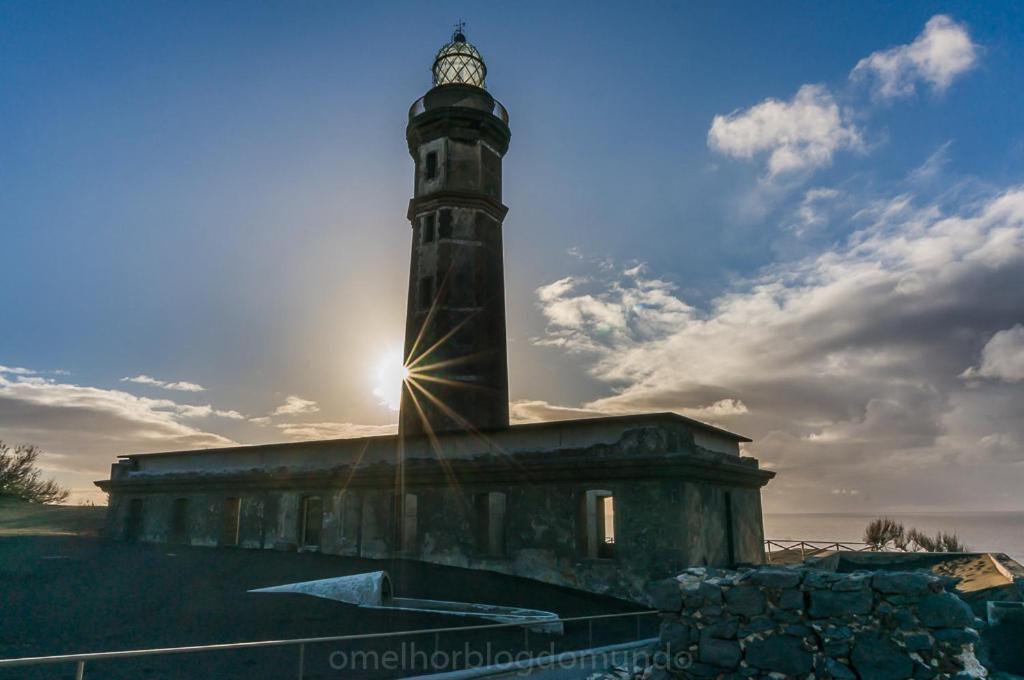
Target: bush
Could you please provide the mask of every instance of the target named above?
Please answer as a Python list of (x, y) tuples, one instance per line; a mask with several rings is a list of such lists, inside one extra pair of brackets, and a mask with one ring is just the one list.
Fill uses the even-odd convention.
[(961, 542), (956, 534), (939, 531), (932, 537), (915, 529), (911, 529), (908, 535), (908, 541), (912, 550), (922, 550), (926, 552), (968, 552), (969, 548)]
[(34, 503), (60, 503), (68, 498), (70, 492), (59, 485), (53, 480), (43, 479), (37, 465), (37, 459), (43, 451), (34, 445), (24, 444), (17, 445), (14, 449), (0, 440), (0, 497), (10, 497)]
[(906, 534), (902, 525), (894, 520), (886, 517), (882, 517), (871, 521), (865, 529), (863, 540), (877, 550), (883, 550), (891, 544), (898, 549), (905, 549), (906, 543)]

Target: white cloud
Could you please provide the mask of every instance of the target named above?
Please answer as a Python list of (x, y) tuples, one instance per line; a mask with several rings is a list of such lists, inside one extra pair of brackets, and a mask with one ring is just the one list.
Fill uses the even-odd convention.
[(184, 417), (195, 418), (203, 418), (213, 416), (234, 420), (244, 420), (245, 416), (237, 411), (233, 410), (222, 410), (213, 408), (211, 405), (198, 405), (176, 404), (173, 408), (175, 412)]
[(724, 416), (738, 415), (748, 413), (748, 409), (744, 403), (737, 399), (722, 399), (706, 406), (683, 410), (685, 414), (698, 419), (704, 418), (709, 419), (713, 419)]
[[(868, 202), (851, 218), (858, 227), (843, 243), (798, 260), (776, 264), (733, 286), (703, 309), (692, 308), (665, 282), (645, 274), (616, 274), (564, 279), (538, 289), (539, 304), (548, 321), (548, 332), (537, 342), (562, 348), (588, 359), (590, 374), (607, 384), (611, 394), (582, 405), (583, 410), (610, 413), (673, 410), (715, 420), (756, 440), (749, 450), (781, 473), (765, 496), (776, 509), (797, 509), (789, 498), (829, 508), (829, 489), (872, 489), (874, 498), (887, 497), (898, 503), (976, 503), (980, 489), (1003, 498), (1020, 479), (968, 463), (986, 454), (991, 465), (1024, 463), (1024, 452), (1005, 443), (1024, 440), (1024, 425), (1018, 414), (1022, 394), (1020, 362), (1024, 313), (1020, 296), (1010, 294), (1024, 277), (1024, 186), (993, 195), (976, 196), (953, 213), (906, 195)], [(973, 389), (956, 376), (977, 359), (976, 333), (993, 334), (972, 377), (999, 377), (1004, 381)], [(643, 309), (642, 327), (630, 322), (635, 307)], [(643, 304), (652, 290), (659, 296), (656, 306)], [(959, 484), (987, 469), (989, 478)]]
[(316, 401), (305, 399), (297, 395), (288, 395), (284, 404), (277, 407), (271, 414), (272, 416), (289, 415), (294, 415), (319, 412), (320, 409)]
[(510, 419), (513, 424), (518, 424), (564, 420), (593, 417), (604, 415), (601, 411), (556, 405), (542, 400), (518, 400), (510, 403)]
[(121, 382), (129, 382), (158, 387), (169, 390), (177, 391), (196, 392), (206, 391), (203, 386), (195, 383), (184, 381), (175, 381), (171, 382), (160, 380), (145, 374), (141, 374), (131, 377), (127, 377), (121, 378)]
[(372, 436), (397, 434), (397, 424), (381, 425), (369, 425), (341, 422), (320, 422), (318, 423), (280, 423), (275, 426), (286, 435), (297, 440), (310, 440), (365, 437)]
[(13, 379), (0, 375), (0, 439), (10, 442), (33, 443), (46, 450), (41, 467), (58, 474), (60, 480), (78, 490), (77, 497), (96, 497), (99, 492), (90, 485), (93, 480), (106, 477), (117, 455), (128, 453), (199, 448), (234, 445), (231, 439), (183, 423), (180, 419), (206, 415), (233, 417), (232, 412), (180, 404), (170, 400), (139, 397), (123, 391), (56, 382), (30, 375), (34, 370)]
[(830, 165), (835, 152), (844, 149), (860, 149), (863, 144), (860, 134), (854, 125), (845, 119), (834, 97), (823, 85), (802, 85), (792, 100), (784, 101), (770, 98), (748, 109), (735, 111), (727, 115), (715, 115), (708, 133), (708, 145), (712, 150), (735, 158), (750, 159), (757, 155), (768, 153), (768, 171), (771, 176)]
[(0, 374), (16, 375), (35, 375), (36, 371), (20, 367), (11, 367), (0, 365)]
[(1024, 381), (1024, 325), (1018, 324), (1011, 328), (995, 333), (982, 349), (980, 366), (968, 368), (961, 376), (967, 378), (990, 378), (1002, 380), (1008, 382), (1019, 382)]
[(872, 78), (875, 84), (874, 92), (879, 98), (888, 99), (914, 94), (918, 82), (926, 83), (934, 92), (941, 92), (948, 88), (956, 77), (970, 70), (977, 64), (979, 48), (972, 41), (964, 25), (957, 23), (945, 15), (936, 15), (928, 21), (922, 33), (911, 43), (876, 52), (859, 61), (851, 73), (851, 79)]

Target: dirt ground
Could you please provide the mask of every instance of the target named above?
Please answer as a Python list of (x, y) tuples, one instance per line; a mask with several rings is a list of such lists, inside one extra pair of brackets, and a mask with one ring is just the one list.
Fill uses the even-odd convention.
[[(503, 575), (409, 562), (365, 560), (323, 555), (157, 545), (125, 545), (82, 536), (0, 536), (0, 658), (391, 631), (490, 623), (486, 621), (402, 612), (381, 612), (296, 594), (247, 594), (250, 588), (385, 569), (392, 575), (396, 595), (510, 605), (549, 610), (568, 616), (640, 610), (638, 605)], [(298, 649), (289, 648), (147, 657), (137, 660), (89, 662), (85, 678), (250, 678), (296, 677)], [(322, 643), (306, 649), (306, 678), (379, 677), (402, 675), (364, 662), (366, 672), (332, 669), (328, 662), (333, 651), (405, 651), (412, 660), (414, 651), (463, 650), (467, 644), (480, 652), (523, 649), (524, 630), (516, 628), (498, 632), (456, 633), (353, 643)], [(553, 644), (558, 651), (590, 646), (587, 624), (568, 624), (566, 634), (560, 637), (529, 633), (526, 642), (536, 652)], [(635, 639), (637, 622), (631, 617), (593, 625), (595, 645)], [(0, 670), (0, 678), (72, 678), (72, 665)], [(645, 617), (641, 633), (656, 636), (656, 617)], [(425, 663), (420, 655), (412, 663)]]
[(73, 506), (33, 504), (6, 498), (0, 498), (0, 536), (65, 535), (99, 536), (105, 523), (106, 506)]

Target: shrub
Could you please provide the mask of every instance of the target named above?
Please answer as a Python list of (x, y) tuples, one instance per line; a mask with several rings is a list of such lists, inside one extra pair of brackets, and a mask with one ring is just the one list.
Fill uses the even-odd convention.
[(59, 503), (67, 499), (70, 492), (52, 480), (42, 478), (37, 461), (42, 450), (33, 445), (21, 444), (13, 448), (0, 440), (0, 497), (11, 497), (34, 503)]

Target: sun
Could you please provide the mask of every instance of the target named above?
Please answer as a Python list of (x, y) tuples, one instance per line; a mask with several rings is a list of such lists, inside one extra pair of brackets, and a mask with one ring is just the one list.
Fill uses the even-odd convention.
[(398, 411), (400, 407), (402, 384), (408, 376), (408, 371), (403, 362), (403, 352), (399, 349), (392, 349), (381, 356), (375, 365), (373, 394), (377, 397), (379, 403), (393, 411)]

